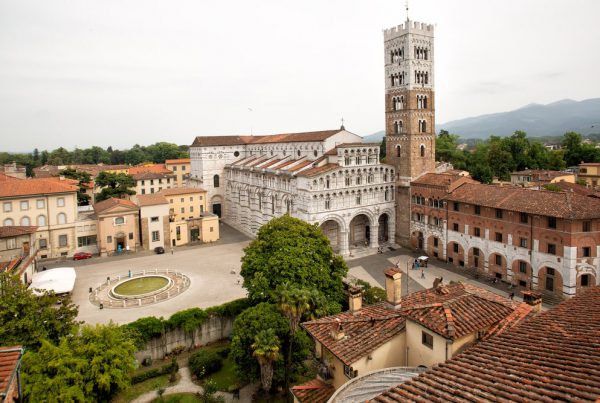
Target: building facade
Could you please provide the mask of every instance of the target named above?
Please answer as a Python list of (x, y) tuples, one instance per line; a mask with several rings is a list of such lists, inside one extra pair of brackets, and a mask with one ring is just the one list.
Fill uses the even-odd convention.
[(598, 284), (600, 277), (600, 200), (569, 191), (561, 192), (523, 189), (519, 187), (483, 185), (468, 178), (450, 174), (428, 174), (412, 182), (411, 193), (411, 246), (423, 250), (429, 255), (446, 261), (459, 267), (472, 268), (522, 289), (532, 288), (561, 297), (571, 297), (584, 288)]
[(26, 227), (20, 226), (2, 226), (0, 229), (0, 272), (5, 271), (19, 276), (19, 277), (24, 284), (30, 284), (36, 265), (36, 257), (38, 250), (37, 241), (35, 236), (37, 227), (33, 226)]
[(384, 31), (385, 101), (386, 163), (393, 165), (397, 171), (396, 182), (397, 193), (396, 214), (396, 238), (398, 243), (408, 245), (410, 228), (410, 182), (425, 173), (435, 171), (435, 121), (434, 62), (434, 26), (407, 20), (406, 23)]
[(140, 211), (141, 244), (144, 249), (151, 250), (157, 247), (167, 248), (171, 243), (170, 238), (169, 201), (161, 194), (138, 195), (137, 200)]
[(583, 163), (579, 165), (578, 170), (577, 179), (580, 181), (585, 183), (585, 185), (591, 188), (596, 189), (600, 186), (600, 163)]
[(183, 159), (175, 159), (165, 160), (165, 167), (176, 175), (177, 187), (182, 187), (186, 186), (191, 170), (191, 161), (188, 157)]
[(139, 228), (139, 210), (136, 204), (128, 200), (111, 198), (94, 204), (94, 208), (98, 223), (97, 234), (98, 250), (101, 256), (109, 256), (115, 254), (129, 252), (135, 252), (140, 245)]
[(255, 236), (259, 228), (273, 218), (287, 214), (321, 226), (336, 252), (346, 255), (354, 248), (376, 248), (380, 245), (394, 240), (395, 223), (394, 216), (394, 167), (379, 162), (379, 145), (362, 143), (360, 137), (342, 128), (338, 130), (259, 136), (235, 137), (197, 137), (191, 148), (192, 172), (190, 180), (206, 187), (212, 211), (222, 216), (227, 223), (251, 236)]

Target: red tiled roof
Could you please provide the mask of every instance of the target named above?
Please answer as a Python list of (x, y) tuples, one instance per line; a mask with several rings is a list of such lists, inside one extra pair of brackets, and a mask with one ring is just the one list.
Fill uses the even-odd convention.
[(559, 177), (564, 176), (575, 175), (572, 173), (560, 171), (546, 170), (540, 170), (528, 169), (530, 170), (525, 170), (513, 172), (512, 171), (511, 175), (530, 175), (536, 178), (549, 180)]
[(180, 159), (171, 159), (165, 160), (165, 164), (187, 164), (191, 163), (191, 159), (189, 158), (184, 158)]
[(47, 194), (76, 192), (79, 187), (59, 182), (54, 180), (40, 179), (27, 179), (25, 180), (16, 180), (12, 181), (10, 180), (3, 182), (0, 188), (0, 197), (12, 197), (36, 195)]
[(299, 163), (293, 167), (288, 169), (288, 171), (293, 172), (297, 171), (313, 163), (313, 162), (309, 160), (306, 160)]
[(36, 232), (38, 226), (0, 226), (0, 238), (16, 237), (17, 236), (31, 234)]
[(175, 178), (176, 176), (175, 174), (169, 171), (170, 172), (142, 172), (135, 174), (132, 175), (133, 179), (138, 180), (160, 179), (167, 178)]
[(455, 190), (449, 195), (448, 200), (519, 212), (569, 219), (588, 219), (600, 217), (600, 200), (569, 192), (557, 192), (541, 190), (530, 190), (517, 187), (487, 185), (466, 183)]
[(580, 185), (576, 183), (572, 183), (563, 181), (557, 182), (551, 185), (557, 187), (564, 191), (572, 191), (577, 194), (584, 196), (590, 196), (594, 195), (594, 191), (590, 189), (585, 186)]
[(292, 142), (322, 141), (340, 132), (342, 130), (337, 129), (335, 130), (331, 130), (308, 132), (275, 134), (271, 135), (251, 136), (197, 136), (191, 146), (222, 146), (233, 145), (256, 144)]
[(466, 183), (479, 183), (469, 177), (463, 176), (457, 173), (449, 173), (428, 173), (423, 175), (417, 179), (411, 182), (411, 185), (424, 185), (429, 186), (440, 187), (449, 190), (451, 185), (455, 184), (460, 181)]
[(109, 199), (96, 203), (93, 206), (96, 213), (100, 213), (116, 206), (122, 206), (133, 209), (138, 209), (138, 206), (130, 200), (114, 198), (109, 198)]
[(142, 207), (144, 206), (148, 206), (164, 204), (168, 204), (168, 202), (164, 195), (160, 193), (153, 193), (155, 194), (136, 195), (137, 199), (138, 205)]
[(600, 287), (596, 286), (584, 291), (554, 308), (521, 323), (500, 335), (480, 343), (455, 357), (410, 380), (391, 389), (375, 398), (373, 402), (493, 402), (506, 401), (533, 402), (537, 401), (586, 402), (598, 401), (600, 395)]
[(15, 373), (16, 372), (23, 353), (23, 348), (20, 346), (14, 346), (10, 347), (0, 347), (0, 397), (7, 393), (11, 382), (17, 382), (17, 377)]
[(293, 386), (291, 389), (292, 393), (300, 403), (326, 403), (335, 391), (334, 387), (331, 385), (326, 383), (319, 379), (312, 379), (300, 385)]
[(0, 172), (0, 182), (9, 181), (21, 180), (23, 179), (13, 177), (5, 174), (6, 173)]
[[(301, 324), (309, 334), (321, 343), (345, 364), (350, 365), (403, 331), (406, 318), (414, 321), (448, 339), (456, 339), (468, 334), (485, 329), (501, 321), (511, 314), (519, 305), (519, 303), (472, 285), (460, 283), (455, 283), (442, 286), (441, 290), (432, 288), (413, 293), (402, 299), (399, 307), (393, 308), (386, 302), (366, 306), (357, 314), (345, 312)], [(342, 326), (345, 336), (340, 341), (333, 337), (331, 328), (338, 323)], [(391, 275), (397, 272), (396, 268), (392, 269)]]
[(298, 176), (307, 177), (312, 177), (340, 168), (338, 164), (333, 164), (329, 163), (324, 165), (316, 167), (310, 168), (306, 170), (299, 173)]
[(129, 168), (128, 173), (130, 175), (134, 175), (146, 173), (148, 173), (173, 174), (173, 172), (162, 165), (152, 165), (148, 166), (141, 166), (133, 167)]

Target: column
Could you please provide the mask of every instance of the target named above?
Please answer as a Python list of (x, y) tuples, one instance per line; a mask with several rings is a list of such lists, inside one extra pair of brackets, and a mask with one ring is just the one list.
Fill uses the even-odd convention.
[(371, 225), (370, 228), (370, 247), (373, 248), (378, 248), (379, 246), (378, 238), (379, 234), (379, 226), (377, 225)]
[(348, 248), (349, 241), (348, 237), (349, 237), (348, 231), (340, 231), (340, 244), (339, 242), (340, 248), (340, 254), (344, 256), (349, 254), (349, 246)]

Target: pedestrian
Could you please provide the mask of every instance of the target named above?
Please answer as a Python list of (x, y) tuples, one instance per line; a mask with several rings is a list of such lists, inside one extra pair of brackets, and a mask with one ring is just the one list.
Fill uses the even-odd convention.
[(420, 267), (420, 265), (418, 259), (416, 259), (415, 262), (415, 269), (417, 269), (417, 271)]
[(47, 270), (46, 266), (43, 266), (42, 271), (46, 271)]
[(511, 292), (509, 297), (511, 301), (512, 299), (513, 301), (515, 294), (514, 292)]
[(129, 270), (128, 273), (128, 277), (131, 278), (132, 276), (131, 270)]
[(424, 269), (422, 267), (421, 272), (421, 278), (424, 279), (425, 277)]
[(171, 252), (172, 256), (174, 253), (174, 249), (175, 248), (171, 247)]

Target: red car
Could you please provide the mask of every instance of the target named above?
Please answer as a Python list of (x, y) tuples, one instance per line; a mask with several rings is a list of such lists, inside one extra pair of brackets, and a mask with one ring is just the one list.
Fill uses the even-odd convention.
[(88, 252), (78, 252), (73, 255), (73, 260), (81, 260), (91, 258), (93, 257), (93, 254)]

